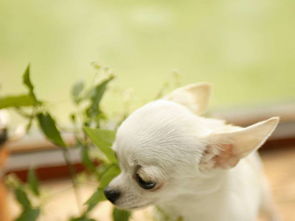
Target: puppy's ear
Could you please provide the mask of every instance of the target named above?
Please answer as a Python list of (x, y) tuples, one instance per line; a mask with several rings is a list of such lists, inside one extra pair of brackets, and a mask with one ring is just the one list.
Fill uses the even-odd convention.
[(276, 127), (279, 121), (279, 117), (274, 117), (264, 121), (262, 121), (248, 127), (244, 128), (239, 128), (235, 127), (233, 130), (226, 132), (221, 132), (213, 133), (204, 138), (206, 143), (207, 143), (206, 148), (201, 159), (200, 166), (200, 170), (206, 170), (214, 168), (221, 168), (225, 169), (233, 167), (238, 163), (241, 158), (245, 157), (252, 152), (258, 149), (267, 139), (272, 133)]
[(181, 88), (175, 90), (171, 93), (164, 97), (164, 99), (178, 103), (183, 105), (190, 109), (193, 112), (197, 114), (201, 114), (205, 112), (206, 108), (207, 108), (211, 90), (211, 85), (207, 83), (199, 83), (197, 84), (191, 84)]

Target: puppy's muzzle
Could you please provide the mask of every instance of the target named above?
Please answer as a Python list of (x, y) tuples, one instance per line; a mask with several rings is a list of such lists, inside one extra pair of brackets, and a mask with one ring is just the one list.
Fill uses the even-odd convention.
[(109, 189), (111, 188), (106, 188), (104, 191), (104, 193), (107, 199), (114, 204), (117, 199), (121, 196), (121, 192), (117, 190)]

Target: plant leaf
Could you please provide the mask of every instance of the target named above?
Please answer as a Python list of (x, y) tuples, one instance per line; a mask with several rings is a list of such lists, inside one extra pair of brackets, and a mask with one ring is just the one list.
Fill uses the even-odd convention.
[(115, 136), (115, 135), (114, 131), (100, 129), (96, 129), (87, 127), (83, 127), (85, 132), (91, 140), (103, 153), (107, 158), (109, 161), (114, 163), (117, 162), (116, 158), (112, 149), (111, 150), (111, 146), (114, 140)]
[(40, 213), (40, 209), (38, 208), (29, 208), (25, 210), (20, 214), (20, 216), (14, 221), (36, 221)]
[(29, 90), (29, 94), (35, 102), (36, 104), (40, 103), (36, 97), (35, 93), (34, 92), (34, 87), (31, 81), (30, 76), (30, 65), (28, 65), (23, 75), (23, 81), (24, 85), (26, 85)]
[(83, 81), (78, 81), (80, 82), (75, 83), (73, 87), (72, 86), (71, 94), (74, 102), (77, 104), (81, 101), (81, 97), (80, 97), (82, 90), (83, 92), (84, 86), (85, 86)]
[(39, 124), (39, 126), (45, 136), (53, 143), (60, 147), (66, 147), (66, 145), (63, 139), (59, 130), (57, 129), (55, 121), (51, 116), (50, 114), (46, 112), (47, 113), (39, 113), (38, 112), (37, 117)]
[(83, 216), (75, 218), (74, 217), (69, 220), (71, 221), (97, 221), (95, 219), (89, 218), (84, 215)]
[(104, 197), (103, 189), (99, 188), (98, 188), (86, 202), (85, 204), (87, 205), (87, 209), (86, 213), (87, 213), (93, 209), (98, 203), (104, 200), (105, 200), (105, 195)]
[(116, 164), (112, 164), (109, 168), (107, 168), (105, 172), (104, 172), (100, 178), (100, 188), (104, 188), (103, 189), (108, 185), (110, 181), (120, 173), (120, 169), (119, 168)]
[(31, 167), (28, 173), (28, 181), (29, 187), (33, 193), (37, 196), (41, 195), (40, 194), (39, 187), (39, 182), (34, 169), (32, 168)]
[(91, 118), (91, 117), (95, 117), (97, 115), (101, 113), (100, 107), (100, 103), (103, 96), (106, 90), (108, 83), (114, 79), (114, 76), (111, 75), (106, 79), (98, 84), (92, 89), (91, 89), (89, 93), (90, 97), (90, 101), (91, 101), (89, 106), (86, 110), (87, 116)]
[(113, 221), (128, 221), (131, 215), (132, 214), (128, 211), (122, 210), (115, 208), (113, 210), (112, 216), (113, 214)]
[(24, 210), (28, 209), (32, 207), (31, 203), (28, 197), (26, 192), (20, 187), (17, 187), (14, 191), (15, 196), (20, 205), (22, 206), (23, 210)]
[(36, 103), (34, 99), (31, 96), (24, 94), (20, 95), (16, 95), (1, 97), (0, 100), (0, 109), (6, 108), (17, 107), (34, 106)]

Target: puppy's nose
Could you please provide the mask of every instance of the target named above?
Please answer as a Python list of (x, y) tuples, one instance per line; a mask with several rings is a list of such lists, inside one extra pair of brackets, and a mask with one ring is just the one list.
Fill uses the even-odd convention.
[(116, 200), (120, 197), (121, 193), (121, 192), (117, 190), (114, 190), (107, 188), (104, 190), (104, 193), (106, 197), (110, 202), (115, 203)]

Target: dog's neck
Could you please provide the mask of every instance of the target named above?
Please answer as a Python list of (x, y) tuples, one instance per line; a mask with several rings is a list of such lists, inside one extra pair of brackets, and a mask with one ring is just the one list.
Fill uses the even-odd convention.
[[(207, 206), (215, 202), (225, 194), (227, 190), (227, 182), (230, 178), (230, 174), (227, 169), (222, 171), (216, 171), (212, 173), (205, 177), (200, 178), (199, 176), (192, 178), (190, 183), (184, 185), (185, 191), (167, 201), (163, 201), (156, 205), (159, 209), (160, 213), (163, 213), (166, 221), (168, 213), (171, 221), (177, 220), (181, 220), (190, 221), (190, 219), (194, 213), (200, 218), (200, 213), (208, 213), (213, 208)], [(158, 220), (163, 220), (162, 218)]]
[[(170, 214), (171, 221), (176, 221), (180, 220), (187, 221), (195, 221), (197, 216), (201, 221), (216, 221), (241, 220), (240, 214), (243, 214), (245, 208), (237, 208), (233, 211), (232, 207), (235, 207), (235, 202), (239, 202), (240, 199), (245, 199), (245, 204), (249, 212), (255, 214), (257, 205), (255, 204), (260, 200), (255, 196), (259, 196), (260, 187), (258, 182), (261, 177), (259, 171), (260, 166), (257, 162), (257, 156), (255, 152), (241, 161), (236, 167), (229, 170), (224, 170), (214, 171), (206, 177), (197, 176), (191, 179), (191, 182), (185, 184), (186, 191), (166, 201), (163, 201), (156, 205), (166, 214)], [(232, 198), (233, 194), (237, 198)], [(247, 204), (248, 201), (253, 203)], [(184, 219), (177, 219), (181, 217)], [(249, 174), (246, 177), (245, 174)]]
[[(216, 221), (241, 220), (241, 214), (244, 214), (245, 220), (249, 220), (248, 216), (257, 215), (257, 209), (260, 195), (259, 194), (261, 186), (259, 184), (261, 177), (261, 168), (256, 153), (254, 153), (240, 161), (240, 162), (236, 167), (229, 170), (222, 170), (214, 172), (206, 178), (195, 177), (190, 184), (186, 186), (186, 191), (178, 195), (173, 199), (172, 198), (167, 201), (163, 201), (156, 205), (166, 214), (170, 214), (171, 221), (176, 221), (180, 217), (184, 218), (178, 220), (189, 221), (195, 221), (197, 216), (199, 220), (206, 221)], [(246, 207), (239, 207), (234, 209), (232, 208), (239, 204), (241, 199), (244, 199), (243, 203)], [(247, 210), (247, 215), (245, 213)]]

